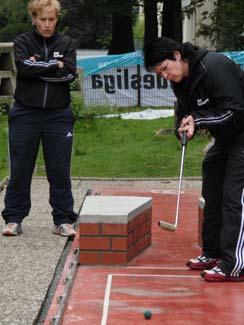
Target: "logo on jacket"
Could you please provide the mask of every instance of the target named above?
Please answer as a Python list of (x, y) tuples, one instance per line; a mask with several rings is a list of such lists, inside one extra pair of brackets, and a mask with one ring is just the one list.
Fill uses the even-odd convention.
[(209, 98), (204, 99), (206, 100), (199, 99), (197, 100), (197, 104), (198, 106), (202, 106), (209, 102)]
[(54, 58), (63, 58), (63, 54), (61, 54), (58, 52), (54, 52), (53, 55)]
[(66, 137), (72, 137), (72, 133), (70, 132), (69, 131), (66, 135)]

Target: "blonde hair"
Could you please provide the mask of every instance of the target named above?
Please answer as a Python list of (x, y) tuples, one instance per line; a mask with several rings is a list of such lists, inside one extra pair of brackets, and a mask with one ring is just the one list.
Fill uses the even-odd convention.
[(28, 10), (31, 17), (33, 16), (36, 17), (38, 13), (40, 13), (43, 9), (48, 8), (54, 8), (57, 16), (60, 14), (61, 7), (60, 4), (58, 0), (30, 0), (28, 6)]

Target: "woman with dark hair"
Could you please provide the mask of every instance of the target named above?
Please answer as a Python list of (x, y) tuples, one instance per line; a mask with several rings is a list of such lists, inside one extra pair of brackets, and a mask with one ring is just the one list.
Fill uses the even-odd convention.
[(214, 144), (207, 153), (202, 164), (203, 179), (202, 186), (202, 194), (205, 200), (202, 237), (203, 245), (201, 255), (186, 262), (189, 268), (202, 271), (201, 276), (207, 281), (219, 282), (224, 281), (244, 281), (244, 75), (242, 70), (231, 60), (223, 54), (211, 52), (188, 43), (178, 44), (174, 40), (162, 37), (153, 40), (144, 46), (144, 59), (146, 69), (170, 81), (178, 104), (177, 114), (176, 133), (179, 138), (186, 132), (188, 140), (192, 139), (198, 129), (207, 129), (215, 140)]

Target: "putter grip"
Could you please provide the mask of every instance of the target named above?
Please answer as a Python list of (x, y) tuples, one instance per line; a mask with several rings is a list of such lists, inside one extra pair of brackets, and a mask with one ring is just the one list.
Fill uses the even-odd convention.
[(186, 146), (187, 142), (187, 134), (185, 130), (182, 134), (181, 141), (182, 146)]

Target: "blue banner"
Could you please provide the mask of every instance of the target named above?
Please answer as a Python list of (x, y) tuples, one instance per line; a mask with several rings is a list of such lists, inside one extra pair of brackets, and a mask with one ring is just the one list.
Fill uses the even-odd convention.
[[(77, 67), (82, 68), (85, 76), (94, 75), (92, 74), (100, 73), (111, 68), (116, 68), (132, 66), (139, 64), (144, 65), (143, 59), (143, 55), (142, 51), (138, 51), (120, 55), (106, 55), (87, 58), (77, 56)], [(222, 52), (227, 56), (233, 60), (240, 65), (244, 65), (244, 51), (240, 51), (238, 52)]]
[(130, 66), (139, 64), (142, 65), (144, 64), (143, 60), (143, 56), (141, 51), (136, 51), (138, 52), (133, 52), (125, 54), (119, 55), (112, 55), (98, 56), (90, 58), (77, 57), (77, 66), (78, 68), (82, 68), (85, 76), (87, 76), (101, 72), (107, 70), (111, 68), (117, 68), (126, 66)]
[(224, 54), (230, 58), (238, 64), (240, 65), (244, 65), (244, 51), (236, 51), (234, 52), (223, 52), (223, 54)]

